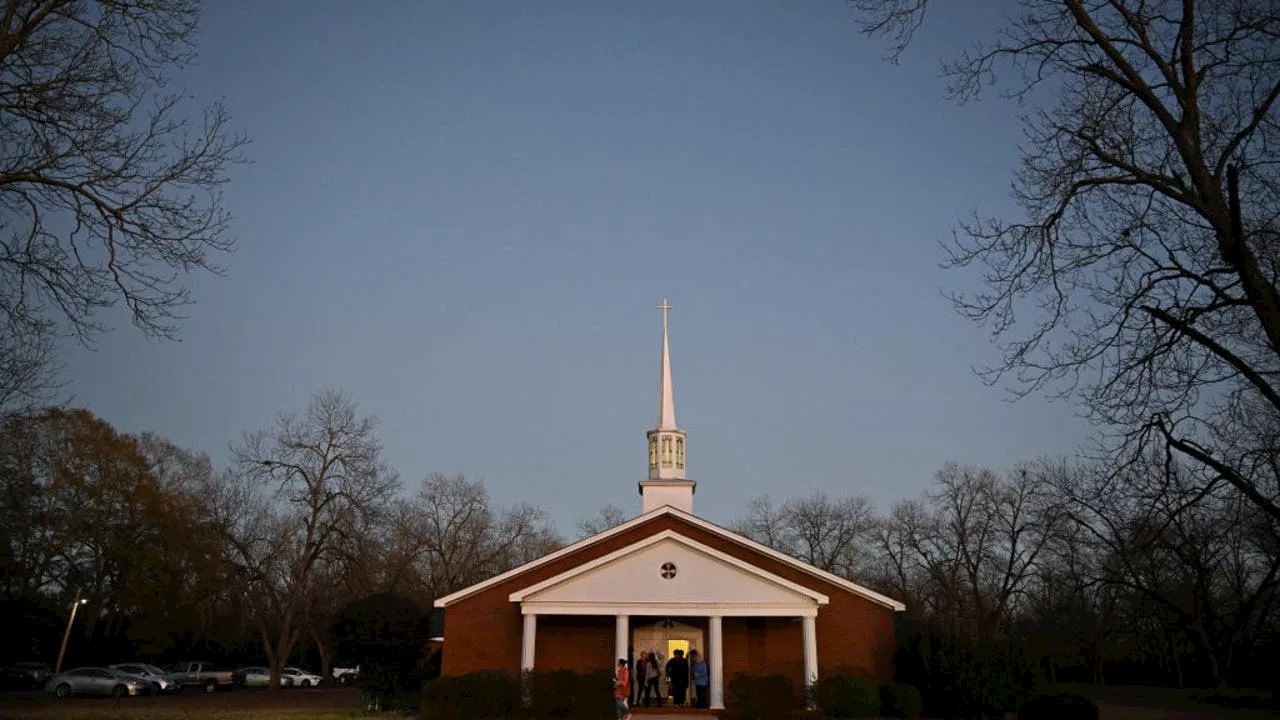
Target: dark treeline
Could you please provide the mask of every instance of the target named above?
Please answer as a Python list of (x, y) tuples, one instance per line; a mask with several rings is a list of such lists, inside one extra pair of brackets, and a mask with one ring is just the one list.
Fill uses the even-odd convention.
[(738, 529), (752, 538), (899, 599), (908, 606), (899, 634), (899, 678), (920, 685), (927, 698), (950, 694), (955, 705), (1000, 705), (999, 697), (1044, 681), (1201, 687), (1271, 687), (1270, 659), (1276, 657), (1280, 614), (1276, 607), (1280, 544), (1277, 524), (1267, 513), (1221, 484), (1207, 482), (1163, 457), (1117, 470), (1088, 462), (1029, 462), (1007, 472), (948, 464), (925, 495), (876, 514), (864, 498), (834, 499), (821, 494), (777, 504), (758, 498)]
[(0, 600), (6, 617), (25, 619), (12, 626), (0, 661), (55, 660), (74, 596), (85, 598), (70, 634), (65, 665), (146, 660), (160, 663), (189, 659), (272, 666), (274, 682), (287, 662), (308, 664), (327, 675), (335, 660), (360, 662), (360, 658), (335, 658), (335, 627), (360, 600), (389, 593), (415, 603), (426, 616), (434, 598), (534, 558), (560, 545), (542, 510), (527, 506), (494, 508), (482, 484), (461, 477), (427, 476), (413, 492), (403, 492), (399, 478), (382, 460), (374, 419), (360, 416), (352, 402), (339, 392), (320, 392), (299, 415), (284, 414), (269, 428), (248, 433), (234, 446), (230, 466), (217, 470), (208, 457), (151, 434), (125, 435), (88, 411), (53, 409), (11, 416), (0, 427)]
[[(389, 592), (429, 613), (432, 600), (563, 546), (544, 511), (532, 505), (496, 508), (479, 481), (433, 474), (408, 489), (382, 459), (376, 424), (340, 392), (318, 392), (300, 414), (286, 414), (235, 444), (228, 467), (217, 470), (209, 458), (151, 434), (125, 435), (88, 411), (52, 409), (10, 417), (0, 430), (1, 593), (7, 616), (26, 618), (4, 650), (9, 660), (54, 659), (75, 593), (87, 599), (71, 633), (66, 663), (199, 658), (242, 664), (306, 663), (327, 673), (338, 658), (334, 631), (349, 606)], [(1266, 659), (1275, 655), (1280, 536), (1273, 518), (1223, 484), (1211, 483), (1161, 456), (1117, 470), (1096, 462), (1032, 461), (1006, 472), (948, 464), (923, 496), (880, 511), (863, 497), (757, 498), (734, 528), (751, 538), (906, 602), (900, 633), (899, 675), (926, 691), (997, 696), (1036, 681), (1149, 684), (1184, 687), (1268, 685)], [(627, 517), (610, 506), (580, 525), (583, 532), (599, 531)]]

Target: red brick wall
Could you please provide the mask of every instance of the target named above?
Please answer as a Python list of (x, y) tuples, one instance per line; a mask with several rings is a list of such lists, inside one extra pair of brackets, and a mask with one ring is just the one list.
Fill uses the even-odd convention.
[(756, 618), (728, 617), (723, 619), (724, 646), (724, 678), (726, 690), (733, 676), (742, 673), (754, 675), (766, 675), (779, 674), (786, 676), (799, 687), (803, 680), (803, 659), (802, 630), (800, 621), (789, 618)]
[(615, 655), (615, 619), (611, 616), (543, 616), (538, 617), (538, 635), (535, 647), (535, 669), (569, 669), (581, 673), (614, 669), (618, 659)]
[[(819, 666), (824, 672), (838, 667), (867, 674), (883, 681), (891, 680), (894, 637), (892, 610), (670, 515), (664, 515), (554, 561), (529, 570), (452, 604), (446, 611), (443, 674), (458, 675), (481, 669), (499, 669), (518, 674), (520, 667), (522, 620), (518, 605), (507, 599), (510, 593), (627, 546), (657, 532), (670, 529), (789, 580), (829, 595), (830, 604), (820, 608), (816, 623)], [(785, 618), (727, 618), (723, 619), (725, 682), (736, 672), (759, 673), (769, 667), (800, 681), (802, 673), (801, 623)], [(540, 615), (534, 666), (542, 670), (560, 667), (586, 670), (612, 666), (613, 617), (583, 618), (579, 624)]]

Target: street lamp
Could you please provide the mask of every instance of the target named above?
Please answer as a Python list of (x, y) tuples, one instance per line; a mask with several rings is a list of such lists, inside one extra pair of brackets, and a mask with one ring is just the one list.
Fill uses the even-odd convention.
[(59, 673), (65, 652), (74, 619), (79, 606), (87, 603), (87, 599), (82, 599), (80, 589), (77, 589), (76, 597), (73, 603), (58, 657), (55, 669), (55, 674)]

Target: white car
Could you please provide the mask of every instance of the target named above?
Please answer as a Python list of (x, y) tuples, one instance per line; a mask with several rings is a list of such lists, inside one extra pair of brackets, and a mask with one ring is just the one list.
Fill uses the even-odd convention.
[(360, 669), (360, 665), (352, 667), (334, 667), (331, 672), (333, 678), (343, 685), (349, 685), (359, 677)]
[(165, 677), (165, 672), (159, 667), (145, 663), (112, 664), (108, 667), (149, 682), (156, 693), (175, 692), (177, 685)]
[(282, 679), (286, 677), (290, 680), (290, 685), (294, 687), (299, 687), (306, 688), (319, 685), (323, 681), (323, 677), (317, 674), (311, 673), (296, 667), (290, 666), (282, 670)]

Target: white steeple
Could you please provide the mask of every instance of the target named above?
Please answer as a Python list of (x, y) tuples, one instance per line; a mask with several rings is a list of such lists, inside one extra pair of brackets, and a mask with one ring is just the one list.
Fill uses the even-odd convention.
[(674, 404), (670, 364), (667, 321), (667, 312), (672, 308), (664, 297), (661, 305), (657, 307), (662, 313), (663, 324), (661, 366), (659, 391), (660, 403), (657, 430), (676, 430)]
[(667, 320), (667, 312), (672, 309), (664, 296), (662, 304), (657, 307), (663, 314), (663, 325), (659, 387), (659, 414), (657, 427), (647, 432), (649, 455), (649, 468), (648, 479), (639, 483), (644, 514), (667, 504), (692, 514), (692, 497), (697, 483), (686, 478), (685, 463), (686, 435), (676, 426), (670, 363)]

